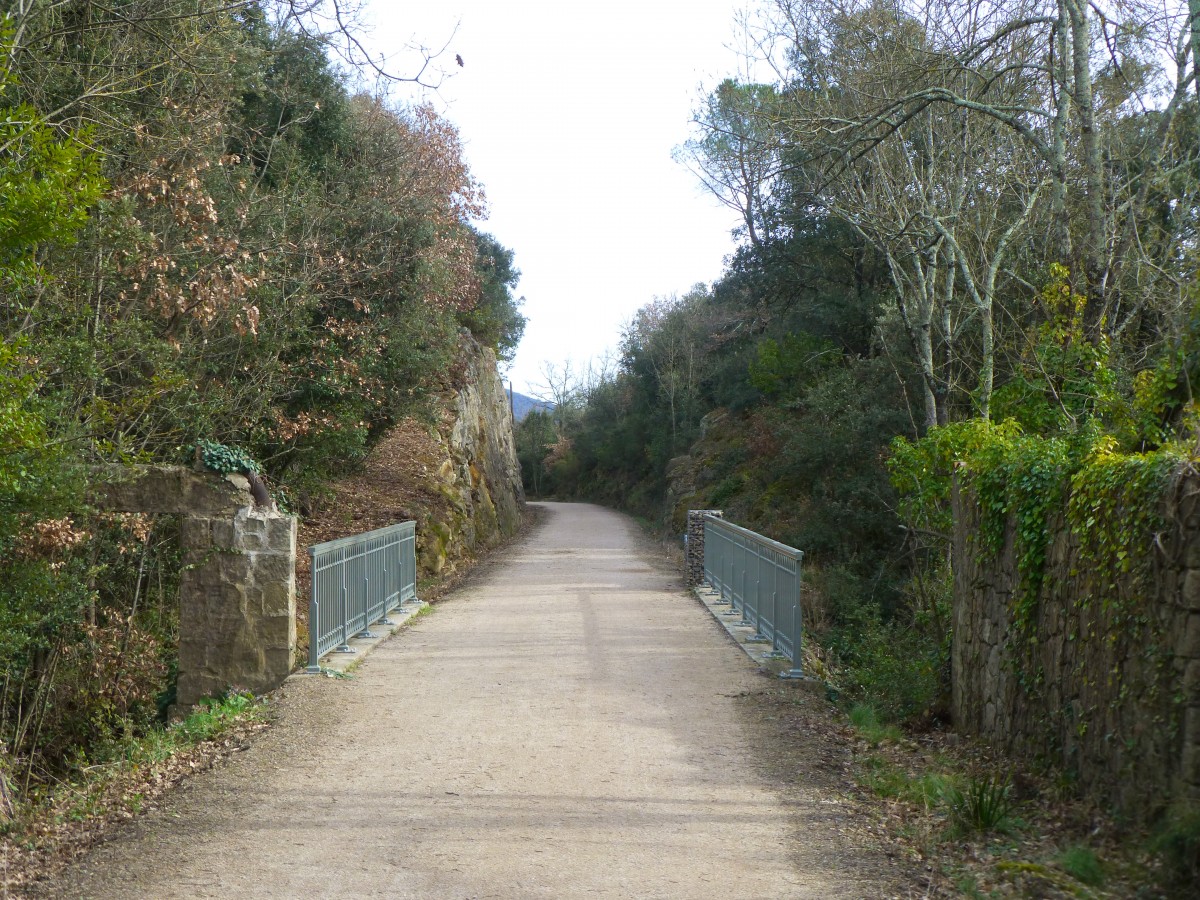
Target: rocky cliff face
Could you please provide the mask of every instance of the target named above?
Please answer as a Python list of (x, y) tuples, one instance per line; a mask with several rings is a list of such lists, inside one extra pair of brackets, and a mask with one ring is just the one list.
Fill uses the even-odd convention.
[(419, 562), (425, 570), (438, 574), (455, 558), (492, 545), (518, 528), (525, 499), (517, 457), (509, 401), (498, 373), (495, 354), (464, 334), (464, 374), (460, 385), (448, 399), (439, 442), (442, 458), (436, 470), (436, 486), (444, 502), (427, 511), (425, 528), (418, 531)]
[[(371, 453), (361, 472), (334, 485), (333, 496), (301, 524), (297, 570), (300, 619), (306, 621), (308, 602), (308, 546), (413, 519), (417, 524), (419, 578), (453, 572), (458, 564), (516, 531), (522, 519), (524, 499), (507, 397), (497, 371), (495, 355), (465, 334), (457, 379), (440, 395), (440, 420), (434, 425), (413, 418), (400, 422)], [(302, 626), (302, 644), (308, 633)]]

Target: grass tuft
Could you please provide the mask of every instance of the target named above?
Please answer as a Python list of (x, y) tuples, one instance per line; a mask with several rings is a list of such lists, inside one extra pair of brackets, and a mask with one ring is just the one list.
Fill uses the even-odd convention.
[(1091, 849), (1082, 845), (1076, 845), (1062, 852), (1058, 857), (1057, 861), (1060, 867), (1069, 875), (1076, 880), (1088, 886), (1097, 887), (1103, 884), (1105, 877), (1102, 863)]
[(990, 775), (985, 777), (971, 778), (965, 786), (953, 785), (946, 795), (952, 823), (962, 832), (984, 832), (1005, 830), (1013, 824), (1011, 820), (1012, 806), (1010, 796), (1010, 781), (1006, 776)]
[(854, 706), (849, 713), (850, 721), (858, 731), (861, 737), (873, 746), (888, 742), (897, 743), (901, 741), (903, 737), (901, 730), (895, 725), (886, 725), (881, 723), (877, 712), (874, 706), (860, 703)]

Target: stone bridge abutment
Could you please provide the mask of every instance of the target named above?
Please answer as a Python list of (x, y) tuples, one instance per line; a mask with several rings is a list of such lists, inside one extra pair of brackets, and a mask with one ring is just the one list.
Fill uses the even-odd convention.
[(90, 499), (97, 509), (108, 512), (173, 514), (182, 516), (181, 543), (183, 562), (180, 585), (180, 636), (176, 708), (184, 710), (208, 696), (216, 695), (235, 687), (259, 693), (278, 687), (293, 668), (296, 645), (295, 563), (297, 532), (296, 519), (267, 506), (255, 506), (248, 481), (241, 475), (222, 475), (179, 467), (140, 467), (133, 469), (115, 467), (94, 472)]

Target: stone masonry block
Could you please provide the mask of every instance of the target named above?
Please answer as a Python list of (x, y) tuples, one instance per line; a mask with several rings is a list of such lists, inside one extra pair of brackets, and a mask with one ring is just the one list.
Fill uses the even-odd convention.
[(1181, 780), (1186, 784), (1194, 788), (1200, 788), (1200, 746), (1188, 745), (1183, 748), (1181, 756)]
[(294, 648), (290, 618), (286, 616), (274, 616), (261, 619), (258, 624), (258, 640), (262, 647), (268, 650), (290, 650)]
[(239, 533), (265, 536), (268, 527), (267, 522), (270, 512), (248, 508), (242, 508), (238, 513), (234, 521)]
[(227, 548), (235, 548), (237, 544), (237, 534), (233, 520), (219, 519), (210, 519), (213, 546)]
[(1193, 698), (1200, 698), (1200, 660), (1190, 660), (1186, 662), (1183, 671), (1182, 686), (1186, 696)]
[(181, 528), (181, 546), (189, 550), (198, 551), (206, 550), (212, 546), (213, 537), (211, 527), (211, 520), (198, 517), (186, 516), (182, 519)]
[(1189, 569), (1184, 577), (1180, 598), (1180, 605), (1187, 610), (1200, 612), (1200, 567)]
[(296, 553), (297, 535), (297, 525), (295, 517), (272, 516), (268, 521), (267, 548), (272, 551), (285, 554), (294, 558)]
[(1192, 612), (1187, 617), (1186, 624), (1177, 637), (1175, 652), (1176, 656), (1188, 659), (1200, 659), (1200, 612)]
[(107, 466), (94, 469), (90, 477), (89, 498), (98, 508), (108, 511), (179, 514), (203, 516), (233, 515), (237, 509), (252, 503), (247, 487), (232, 484), (217, 476), (180, 467), (140, 466), (135, 467)]
[(266, 548), (266, 543), (265, 534), (255, 531), (239, 531), (237, 534), (237, 547), (242, 550), (252, 552), (257, 552)]
[(1200, 748), (1200, 705), (1193, 704), (1184, 708), (1182, 727), (1182, 739), (1185, 746), (1192, 745)]
[(295, 661), (294, 644), (292, 647), (276, 648), (266, 650), (264, 656), (264, 681), (271, 683), (271, 689), (286, 678), (290, 673)]
[(275, 582), (262, 585), (262, 601), (261, 606), (262, 614), (268, 617), (281, 616), (287, 618), (295, 618), (296, 600), (294, 587), (287, 584)]
[(220, 585), (229, 586), (243, 586), (251, 579), (252, 567), (252, 556), (244, 552), (234, 552), (219, 552), (215, 554), (210, 569)]
[(253, 573), (257, 583), (264, 585), (278, 585), (294, 584), (294, 558), (279, 554), (262, 552), (250, 554)]

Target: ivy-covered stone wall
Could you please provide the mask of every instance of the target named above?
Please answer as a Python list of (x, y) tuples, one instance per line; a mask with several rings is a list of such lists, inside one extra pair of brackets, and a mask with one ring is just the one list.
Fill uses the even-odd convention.
[(1145, 821), (1181, 797), (1200, 798), (1200, 476), (1176, 478), (1153, 515), (1113, 506), (1096, 514), (1116, 519), (1090, 523), (1094, 533), (1121, 533), (1121, 521), (1153, 521), (1159, 527), (1128, 530), (1131, 539), (1112, 545), (1112, 565), (1097, 561), (1088, 530), (1068, 526), (1068, 496), (1048, 516), (1046, 558), (1034, 596), (1026, 596), (1016, 548), (1017, 518), (1010, 516), (1001, 549), (985, 548), (983, 512), (974, 493), (955, 488), (953, 560), (955, 572), (952, 655), (953, 712), (958, 727), (989, 739), (1012, 754), (1033, 755), (1055, 764), (1082, 789), (1132, 820)]

